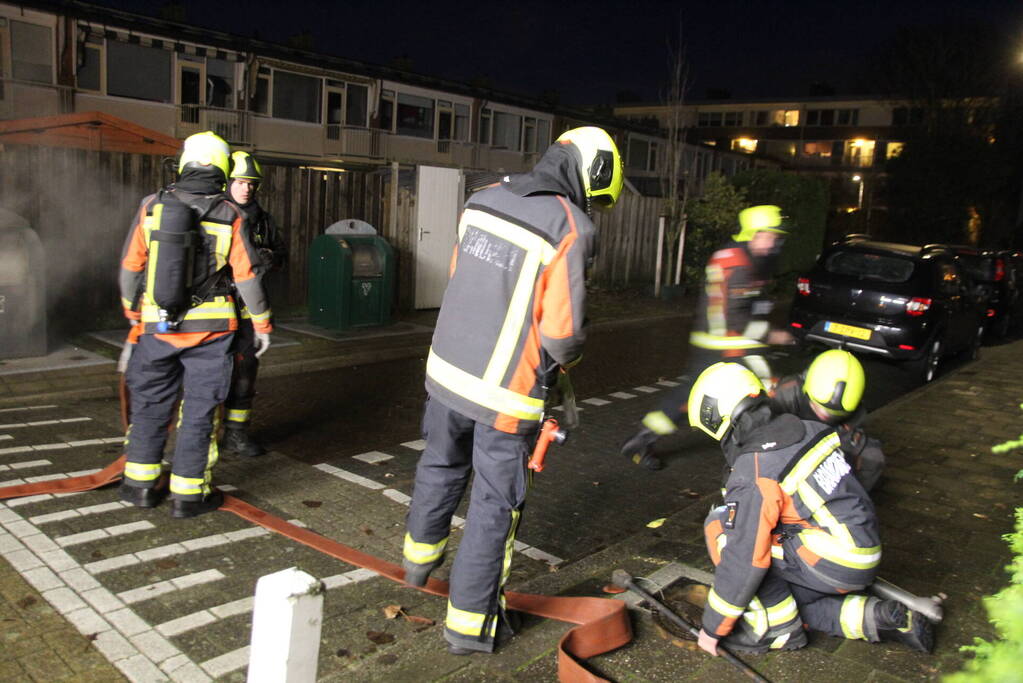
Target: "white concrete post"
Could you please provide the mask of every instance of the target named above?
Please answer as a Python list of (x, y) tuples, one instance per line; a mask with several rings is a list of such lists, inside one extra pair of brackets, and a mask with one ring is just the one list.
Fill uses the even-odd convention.
[(318, 653), (320, 642), (324, 585), (320, 581), (295, 567), (261, 577), (256, 584), (248, 676), (247, 683), (316, 683)]
[(654, 290), (654, 296), (659, 298), (661, 290), (662, 264), (663, 258), (664, 237), (665, 229), (665, 216), (661, 215), (658, 221), (658, 231), (656, 255), (655, 277)]

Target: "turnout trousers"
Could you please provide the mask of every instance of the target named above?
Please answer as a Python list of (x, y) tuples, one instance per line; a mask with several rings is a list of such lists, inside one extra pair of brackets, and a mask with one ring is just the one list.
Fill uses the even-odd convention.
[(404, 563), (407, 571), (423, 568), (429, 571), (442, 563), (453, 515), (466, 489), (471, 474), (475, 473), (464, 531), (450, 574), (450, 593), (444, 632), (445, 639), (453, 645), (484, 652), (493, 652), (498, 621), (504, 617), (503, 587), (509, 575), (515, 534), (524, 505), (527, 486), (526, 464), (533, 440), (530, 436), (509, 434), (472, 420), (431, 398), (426, 403), (423, 425), (426, 446), (418, 463), (404, 542)]
[(219, 456), (215, 437), (217, 408), (226, 397), (232, 372), (231, 346), (233, 334), (227, 334), (197, 346), (180, 348), (158, 339), (152, 334), (142, 334), (128, 363), (126, 381), (131, 397), (131, 421), (126, 439), (125, 485), (143, 488), (155, 487), (161, 473), (161, 462), (174, 406), (179, 390), (183, 387), (170, 482), (170, 496), (181, 500), (200, 501), (209, 493), (212, 469)]
[[(783, 544), (772, 546), (772, 562), (756, 593), (733, 630), (740, 631), (744, 641), (762, 643), (774, 647), (782, 647), (788, 636), (805, 624), (810, 629), (826, 633), (833, 636), (877, 642), (879, 638), (873, 610), (878, 598), (858, 592), (847, 592), (830, 585), (824, 575), (808, 567), (796, 553), (786, 551)], [(717, 521), (713, 528), (721, 531), (726, 521), (727, 509), (722, 506), (711, 511), (705, 523), (706, 540), (712, 559), (720, 557), (720, 552), (724, 547), (725, 533), (712, 534), (709, 530), (712, 522)], [(873, 582), (877, 570), (862, 570), (864, 587)]]
[(766, 383), (771, 380), (771, 368), (763, 356), (752, 354), (729, 356), (719, 351), (710, 350), (690, 345), (685, 369), (678, 385), (670, 390), (664, 397), (659, 405), (658, 409), (646, 414), (642, 421), (644, 427), (658, 436), (663, 436), (676, 432), (679, 427), (688, 425), (687, 406), (692, 386), (703, 371), (717, 362), (739, 362), (746, 366)]
[(251, 411), (255, 395), (256, 380), (259, 367), (259, 360), (255, 355), (256, 349), (254, 328), (251, 319), (239, 317), (232, 352), (234, 367), (229, 391), (225, 404), (225, 428), (245, 428), (251, 419)]

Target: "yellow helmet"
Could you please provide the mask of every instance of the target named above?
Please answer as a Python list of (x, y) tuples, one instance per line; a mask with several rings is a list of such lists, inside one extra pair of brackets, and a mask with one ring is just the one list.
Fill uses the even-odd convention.
[(855, 411), (859, 406), (865, 387), (865, 375), (862, 365), (853, 354), (845, 350), (831, 349), (818, 355), (807, 369), (803, 385), (803, 390), (811, 401), (824, 409), (827, 413), (837, 417), (844, 417)]
[(261, 167), (255, 158), (247, 152), (243, 151), (235, 151), (231, 156), (232, 168), (231, 166), (230, 178), (235, 179), (244, 179), (253, 181), (257, 183), (261, 182), (262, 178)]
[(228, 144), (220, 137), (211, 131), (190, 135), (184, 142), (184, 147), (179, 160), (178, 173), (182, 173), (188, 167), (207, 167), (212, 166), (221, 170), (226, 181), (230, 168), (230, 152)]
[(757, 232), (766, 231), (783, 234), (788, 232), (783, 226), (783, 220), (780, 207), (773, 205), (760, 205), (747, 208), (740, 212), (738, 217), (740, 230), (733, 238), (735, 241), (742, 242), (750, 241)]
[(606, 131), (598, 127), (587, 126), (568, 130), (555, 141), (562, 144), (572, 144), (579, 151), (580, 173), (587, 198), (599, 208), (608, 209), (613, 207), (621, 193), (624, 183), (624, 169), (622, 160), (615, 142)]
[(749, 408), (757, 404), (758, 400), (766, 394), (760, 379), (751, 371), (741, 364), (721, 362), (713, 365), (702, 372), (693, 385), (688, 399), (688, 416), (690, 425), (703, 431), (718, 441), (722, 440), (731, 428), (736, 418)]

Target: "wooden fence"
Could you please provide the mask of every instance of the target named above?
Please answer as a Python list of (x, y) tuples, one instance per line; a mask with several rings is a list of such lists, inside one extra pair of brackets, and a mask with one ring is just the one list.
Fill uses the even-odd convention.
[[(58, 331), (87, 330), (116, 321), (119, 310), (116, 276), (123, 242), (141, 198), (165, 185), (172, 177), (174, 162), (158, 156), (23, 145), (0, 146), (0, 206), (25, 217), (40, 236), (45, 250), (50, 328)], [(416, 202), (414, 173), (406, 168), (395, 174), (391, 167), (336, 173), (292, 166), (263, 164), (264, 180), (259, 200), (285, 230), (290, 250), (288, 268), (269, 283), (276, 304), (296, 306), (306, 302), (308, 246), (333, 222), (351, 217), (371, 223), (390, 242), (396, 254), (396, 306), (403, 310), (413, 307)], [(625, 194), (613, 212), (595, 214), (599, 237), (598, 252), (590, 277), (597, 282), (616, 285), (653, 282), (659, 200)], [(397, 181), (396, 197), (390, 187)]]

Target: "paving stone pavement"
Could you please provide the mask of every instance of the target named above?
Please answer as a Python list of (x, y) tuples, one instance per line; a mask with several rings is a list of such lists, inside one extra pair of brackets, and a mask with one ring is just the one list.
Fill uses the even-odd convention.
[[(463, 681), (532, 681), (556, 679), (555, 647), (566, 625), (527, 617), (522, 632), (496, 656), (463, 658), (446, 655), (440, 645), (439, 627), (383, 618), (383, 607), (399, 603), (407, 613), (442, 621), (445, 601), (403, 588), (222, 513), (184, 521), (170, 519), (165, 507), (143, 511), (120, 503), (113, 487), (82, 493), (7, 501), (0, 509), (0, 680), (244, 681), (255, 582), (260, 576), (295, 565), (325, 581), (327, 587), (319, 663), (321, 681), (428, 680)], [(999, 536), (1011, 530), (1013, 508), (1023, 504), (1023, 492), (1011, 481), (1021, 462), (1018, 454), (991, 454), (990, 445), (1019, 435), (1023, 391), (1023, 341), (985, 349), (985, 357), (872, 413), (868, 431), (884, 441), (890, 467), (875, 496), (884, 534), (883, 576), (919, 594), (949, 593), (934, 656), (813, 634), (806, 650), (749, 658), (772, 681), (933, 679), (962, 665), (959, 646), (992, 634), (979, 599), (1005, 585), (1008, 551)], [(513, 589), (563, 595), (598, 595), (615, 567), (643, 576), (675, 560), (711, 569), (702, 541), (702, 519), (720, 484), (721, 460), (712, 442), (692, 433), (659, 444), (669, 467), (655, 474), (620, 460), (616, 445), (674, 380), (670, 377), (639, 382), (598, 396), (580, 396), (583, 428), (549, 455), (547, 469), (533, 480), (509, 586)], [(387, 442), (371, 450), (307, 465), (276, 451), (254, 461), (224, 456), (215, 477), (242, 499), (366, 552), (398, 562), (406, 507), (420, 441)], [(95, 471), (120, 454), (120, 432), (112, 400), (55, 401), (0, 408), (0, 485)], [(668, 644), (645, 617), (636, 617), (634, 643), (588, 662), (604, 676), (621, 681), (740, 680), (722, 661)], [(668, 518), (659, 529), (645, 527), (655, 517)]]

